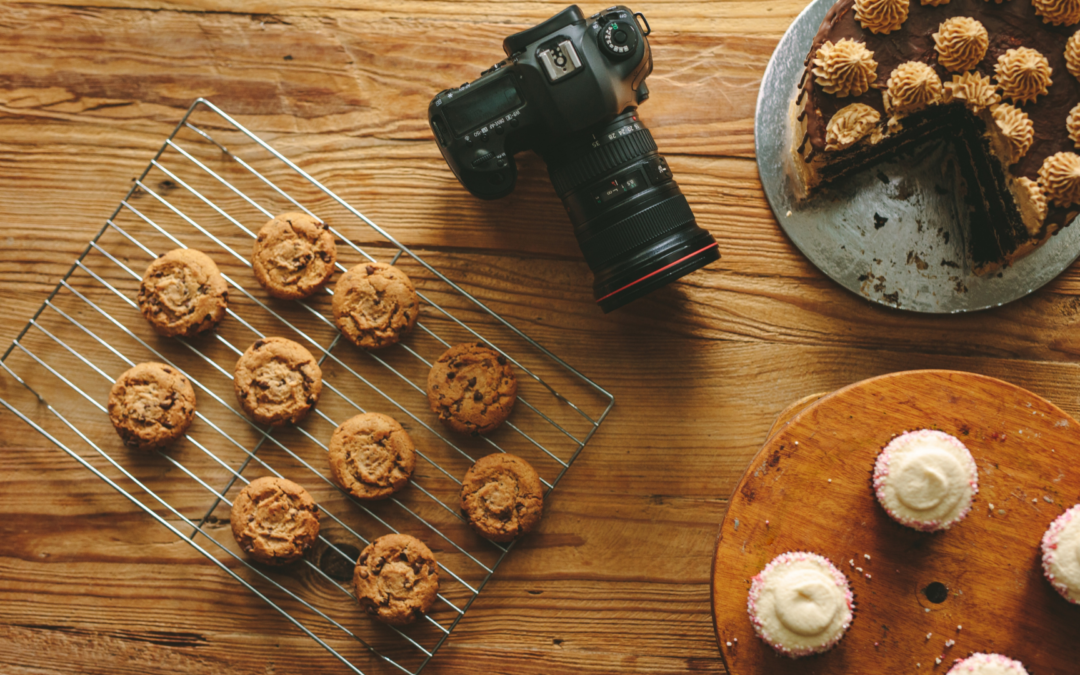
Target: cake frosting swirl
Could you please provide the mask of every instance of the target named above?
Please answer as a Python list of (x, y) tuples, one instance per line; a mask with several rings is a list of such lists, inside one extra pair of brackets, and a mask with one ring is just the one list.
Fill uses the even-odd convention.
[(1080, 80), (1080, 31), (1076, 31), (1069, 39), (1066, 44), (1065, 53), (1064, 51), (1067, 70), (1076, 78)]
[(1034, 126), (1028, 115), (1014, 106), (1007, 104), (999, 104), (993, 107), (992, 114), (995, 122), (1006, 142), (1009, 152), (1007, 163), (1014, 164), (1025, 155), (1030, 148), (1034, 140)]
[(1048, 94), (1048, 88), (1052, 83), (1052, 70), (1045, 56), (1036, 50), (1028, 47), (1019, 47), (1007, 51), (999, 58), (995, 67), (996, 78), (1005, 98), (1011, 99), (1016, 103), (1035, 102), (1038, 96)]
[(880, 113), (866, 104), (854, 103), (840, 110), (830, 119), (826, 133), (826, 149), (831, 150), (838, 150), (846, 148), (856, 143), (872, 131), (880, 120)]
[(1047, 219), (1048, 205), (1046, 197), (1039, 183), (1026, 177), (1021, 177), (1017, 181), (1025, 190), (1017, 196), (1021, 210), (1027, 208), (1034, 217), (1033, 226), (1029, 228), (1029, 232), (1033, 237), (1038, 232), (1033, 228)]
[(1080, 147), (1080, 102), (1072, 108), (1066, 121), (1066, 129), (1070, 138), (1079, 149)]
[(915, 112), (942, 100), (943, 87), (939, 77), (932, 67), (919, 61), (908, 61), (897, 66), (889, 76), (885, 101), (886, 110), (893, 114)]
[(944, 84), (944, 102), (962, 101), (969, 110), (976, 113), (999, 103), (1001, 99), (996, 86), (989, 77), (981, 75), (977, 72), (972, 71), (961, 75), (953, 75), (952, 80)]
[(970, 17), (952, 17), (943, 22), (932, 36), (938, 56), (938, 63), (949, 70), (962, 73), (975, 67), (984, 57), (989, 44), (989, 35), (982, 23)]
[(873, 53), (866, 49), (865, 44), (849, 39), (841, 39), (837, 43), (827, 42), (817, 50), (813, 70), (816, 80), (824, 91), (842, 98), (861, 95), (869, 89), (870, 85), (876, 78), (877, 63), (873, 58)]
[(909, 0), (854, 0), (855, 14), (856, 18), (865, 29), (877, 34), (887, 34), (900, 28), (907, 18), (909, 11)]
[(1031, 0), (1037, 15), (1042, 17), (1045, 23), (1068, 26), (1080, 22), (1080, 0)]
[(1039, 183), (1047, 197), (1054, 204), (1064, 206), (1080, 203), (1080, 155), (1070, 152), (1059, 152), (1045, 159), (1039, 171)]

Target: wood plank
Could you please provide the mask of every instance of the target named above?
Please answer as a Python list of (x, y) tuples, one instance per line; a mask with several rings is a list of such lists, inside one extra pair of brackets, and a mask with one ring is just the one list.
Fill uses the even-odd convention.
[[(802, 2), (649, 2), (632, 7), (650, 17), (656, 66), (642, 113), (702, 224), (717, 237), (723, 260), (613, 315), (601, 315), (592, 301), (590, 276), (540, 159), (524, 153), (515, 195), (495, 203), (474, 201), (456, 182), (434, 145), (424, 117), (432, 93), (474, 78), (501, 55), (501, 39), (564, 8), (560, 2), (357, 2), (104, 0), (89, 6), (74, 0), (0, 4), (0, 199), (7, 225), (0, 248), (0, 343), (5, 349), (110, 215), (194, 98), (207, 95), (495, 310), (615, 394), (618, 405), (552, 497), (540, 530), (514, 550), (428, 669), (437, 673), (647, 673), (724, 672), (711, 627), (708, 587), (716, 532), (736, 483), (781, 409), (795, 399), (888, 372), (914, 368), (952, 368), (1004, 377), (1078, 414), (1075, 323), (1080, 312), (1080, 276), (1073, 268), (1046, 288), (1007, 307), (968, 316), (915, 316), (868, 304), (827, 280), (795, 250), (777, 226), (764, 200), (753, 159), (752, 120), (760, 76), (776, 42)], [(206, 560), (4, 410), (0, 420), (0, 557), (0, 670), (13, 673), (108, 672), (345, 673), (334, 658)], [(205, 491), (164, 476), (156, 483), (192, 517), (210, 506)], [(189, 195), (157, 171), (148, 178), (151, 187), (204, 217)], [(41, 421), (51, 415), (4, 374), (0, 396), (15, 399)], [(358, 223), (341, 220), (346, 237), (381, 252), (378, 238)], [(93, 420), (93, 408), (73, 399), (54, 402), (79, 420)], [(311, 574), (297, 580), (320, 602), (334, 590)], [(90, 345), (87, 356), (117, 366), (103, 347)], [(124, 261), (137, 270), (147, 259), (134, 251)], [(230, 340), (250, 339), (235, 325), (224, 329)], [(228, 538), (218, 511), (210, 532)], [(107, 279), (121, 283), (125, 274), (114, 266)], [(114, 443), (106, 426), (95, 440)]]

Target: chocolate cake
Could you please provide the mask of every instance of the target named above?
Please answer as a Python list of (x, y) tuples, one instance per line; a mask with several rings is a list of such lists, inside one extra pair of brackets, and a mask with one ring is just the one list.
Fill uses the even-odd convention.
[(897, 157), (927, 142), (952, 142), (966, 189), (962, 195), (970, 213), (970, 254), (975, 272), (985, 274), (1026, 255), (1072, 221), (1080, 207), (1080, 59), (1080, 0), (955, 0), (931, 0), (927, 4), (905, 0), (839, 0), (826, 15), (809, 51), (792, 109), (794, 162), (807, 195), (849, 174)]

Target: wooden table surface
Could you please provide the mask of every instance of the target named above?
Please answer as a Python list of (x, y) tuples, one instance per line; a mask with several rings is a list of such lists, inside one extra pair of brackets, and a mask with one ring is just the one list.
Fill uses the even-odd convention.
[[(561, 2), (350, 1), (244, 0), (173, 2), (166, 0), (43, 0), (0, 4), (0, 304), (0, 344), (12, 340), (112, 211), (193, 99), (208, 96), (249, 128), (272, 139), (286, 139), (294, 158), (533, 337), (608, 388), (617, 397), (614, 411), (553, 495), (539, 530), (512, 553), (427, 670), (432, 673), (723, 673), (709, 610), (709, 578), (717, 531), (731, 492), (777, 414), (793, 400), (883, 373), (914, 368), (954, 368), (1000, 377), (1044, 396), (1074, 416), (1080, 415), (1076, 358), (1080, 347), (1080, 273), (1074, 268), (1029, 297), (998, 309), (965, 316), (918, 316), (871, 305), (825, 278), (793, 248), (766, 207), (753, 157), (753, 113), (759, 82), (773, 47), (802, 5), (799, 0), (663, 1), (632, 5), (650, 19), (655, 64), (650, 99), (640, 110), (699, 219), (718, 239), (723, 260), (608, 317), (592, 303), (590, 275), (539, 159), (522, 155), (517, 192), (498, 203), (481, 203), (464, 192), (442, 160), (426, 124), (426, 107), (434, 92), (472, 79), (501, 56), (501, 39), (564, 8)], [(5, 410), (0, 424), (0, 673), (343, 673), (340, 663), (236, 586), (228, 577)]]

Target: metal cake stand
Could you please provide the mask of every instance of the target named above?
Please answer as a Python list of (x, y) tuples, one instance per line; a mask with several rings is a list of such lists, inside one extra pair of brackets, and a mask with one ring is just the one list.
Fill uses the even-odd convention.
[(968, 215), (961, 196), (962, 185), (951, 146), (931, 143), (893, 162), (887, 162), (850, 177), (807, 200), (798, 199), (791, 151), (793, 130), (789, 110), (813, 38), (834, 0), (814, 0), (795, 20), (780, 41), (768, 65), (760, 88), (755, 119), (755, 142), (759, 172), (768, 201), (781, 227), (803, 254), (825, 274), (849, 290), (872, 301), (900, 309), (928, 313), (957, 313), (999, 306), (1029, 294), (1055, 278), (1080, 256), (1080, 226), (1066, 227), (1036, 251), (1001, 270), (981, 277), (974, 273), (967, 246)]

